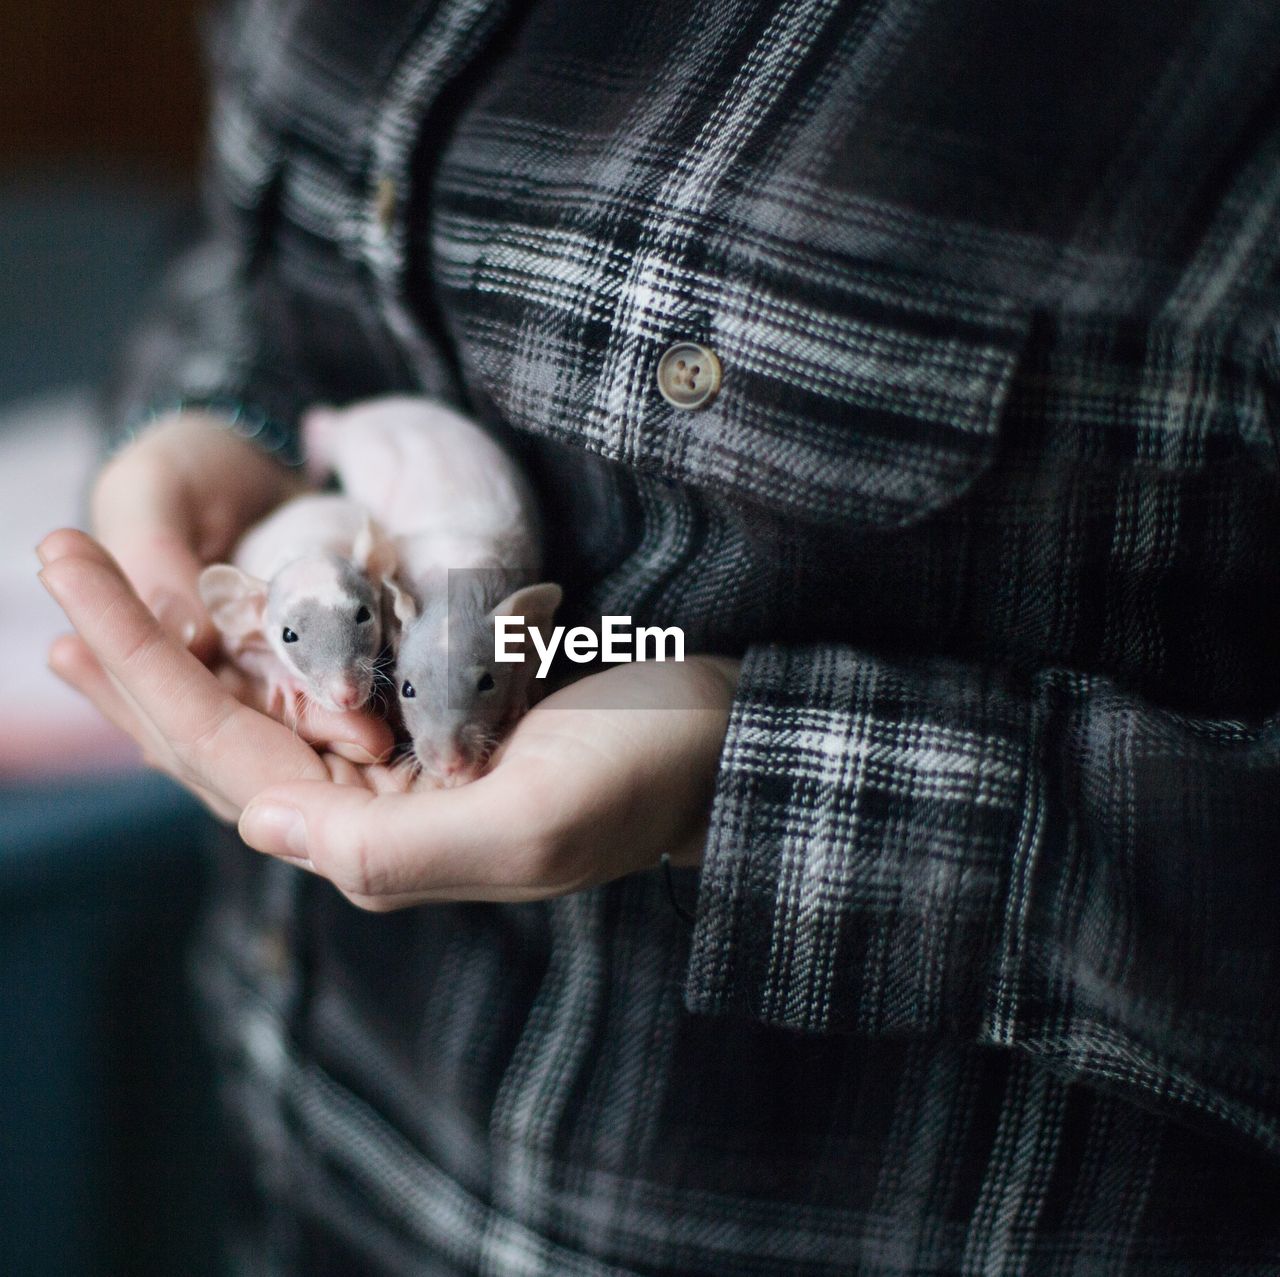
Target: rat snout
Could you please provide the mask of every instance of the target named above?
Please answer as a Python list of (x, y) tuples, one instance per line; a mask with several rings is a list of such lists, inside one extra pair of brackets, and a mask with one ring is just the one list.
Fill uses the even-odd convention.
[(459, 786), (475, 779), (479, 773), (480, 759), (463, 745), (454, 743), (437, 746), (419, 742), (415, 747), (419, 761), (427, 773), (434, 777), (441, 787), (448, 788)]
[(441, 760), (440, 771), (446, 787), (464, 783), (472, 778), (473, 763), (459, 751), (453, 751), (446, 754)]
[(326, 692), (334, 707), (341, 711), (353, 710), (359, 708), (365, 698), (361, 689), (352, 679), (340, 678), (332, 681), (326, 686)]

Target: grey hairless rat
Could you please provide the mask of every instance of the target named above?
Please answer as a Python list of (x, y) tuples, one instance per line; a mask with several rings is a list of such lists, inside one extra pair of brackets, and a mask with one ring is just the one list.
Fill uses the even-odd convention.
[(292, 499), (251, 529), (238, 544), (233, 563), (208, 566), (201, 575), (198, 588), (231, 659), (245, 671), (267, 682), (269, 708), (293, 712), (298, 696), (310, 697), (330, 710), (356, 710), (370, 698), (384, 633), (384, 602), (395, 563), (395, 547), (357, 503), (341, 494), (313, 494)]
[(440, 785), (458, 785), (480, 774), (498, 738), (529, 706), (532, 664), (496, 662), (494, 616), (523, 615), (526, 627), (549, 624), (562, 596), (559, 585), (536, 582), (540, 565), (540, 525), (532, 492), (518, 466), (489, 434), (461, 414), (424, 398), (392, 397), (359, 403), (346, 410), (314, 408), (304, 420), (304, 434), (312, 473), (335, 472), (344, 491), (374, 513), (394, 542), (403, 590), (391, 583), (394, 616), (400, 622), (395, 677), (405, 724), (419, 766)]

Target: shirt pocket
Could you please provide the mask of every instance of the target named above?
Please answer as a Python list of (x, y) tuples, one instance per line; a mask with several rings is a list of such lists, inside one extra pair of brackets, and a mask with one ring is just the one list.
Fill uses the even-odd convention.
[[(495, 227), (461, 259), (457, 241), (435, 241), (455, 287), (446, 298), (466, 375), (488, 411), (516, 429), (585, 448), (619, 463), (801, 521), (870, 529), (907, 526), (958, 500), (994, 461), (1005, 404), (1030, 324), (1025, 314), (1004, 298), (972, 295), (949, 284), (795, 242), (784, 251), (757, 255), (749, 241), (712, 242), (677, 260), (644, 243), (621, 257), (566, 231), (529, 236), (527, 226)], [(696, 410), (674, 407), (660, 394), (657, 371), (666, 350), (689, 341), (713, 351), (722, 369), (719, 393)]]

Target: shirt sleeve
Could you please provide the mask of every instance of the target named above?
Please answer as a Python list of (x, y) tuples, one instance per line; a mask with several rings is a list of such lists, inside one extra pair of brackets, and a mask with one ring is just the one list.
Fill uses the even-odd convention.
[(685, 1000), (694, 1012), (741, 1014), (798, 1031), (960, 1036), (970, 1042), (1029, 1053), (1057, 1072), (1235, 1132), (1280, 1156), (1280, 722), (1196, 718), (1147, 703), (1103, 678), (1054, 670), (1023, 679), (990, 668), (935, 660), (890, 661), (841, 646), (749, 650), (724, 747), (700, 889)]
[(304, 406), (322, 397), (322, 388), (307, 374), (308, 362), (289, 337), (297, 323), (286, 315), (271, 316), (272, 291), (256, 280), (233, 234), (212, 231), (172, 263), (151, 310), (126, 347), (108, 403), (108, 444), (114, 451), (151, 419), (185, 407), (201, 407), (226, 417), (231, 426), (288, 462), (298, 460), (297, 422)]
[(106, 399), (107, 446), (115, 450), (152, 419), (183, 407), (212, 409), (258, 443), (288, 459), (296, 459), (296, 424), (303, 406), (322, 395), (314, 363), (304, 345), (305, 319), (282, 287), (273, 242), (279, 219), (277, 182), (281, 145), (255, 101), (251, 57), (255, 39), (262, 40), (251, 6), (233, 0), (208, 14), (202, 24), (204, 59), (212, 93), (202, 181), (202, 224), (196, 240), (170, 265), (142, 322), (126, 337)]
[[(316, 402), (338, 403), (439, 382), (438, 391), (452, 388), (441, 357), (439, 370), (410, 369), (393, 334), (386, 330), (367, 280), (338, 231), (345, 225), (336, 213), (333, 225), (319, 229), (298, 214), (297, 187), (305, 185), (308, 153), (298, 136), (300, 123), (265, 89), (264, 48), (277, 78), (306, 55), (297, 36), (279, 25), (279, 7), (234, 2), (213, 13), (204, 32), (212, 95), (202, 186), (203, 233), (168, 271), (147, 315), (126, 343), (107, 400), (108, 445), (116, 448), (152, 419), (187, 406), (213, 410), (241, 433), (288, 461), (299, 460), (298, 425), (303, 409)], [(306, 101), (289, 103), (289, 111), (306, 112)]]

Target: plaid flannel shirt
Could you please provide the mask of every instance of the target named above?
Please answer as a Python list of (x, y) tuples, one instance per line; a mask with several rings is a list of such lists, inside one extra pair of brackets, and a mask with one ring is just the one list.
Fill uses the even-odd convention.
[[(175, 268), (169, 298), (134, 347), (122, 417), (176, 401), (237, 404), (239, 427), (286, 453), (300, 406), (404, 389), (447, 397), (517, 442), (548, 510), (552, 563), (578, 612), (684, 626), (691, 648), (744, 655), (702, 870), (677, 875), (697, 916), (686, 929), (649, 873), (547, 904), (438, 906), (375, 919), (285, 867), (232, 856), (197, 969), (255, 1171), (246, 1270), (327, 1273), (1267, 1274), (1280, 1272), (1280, 700), (1276, 623), (1280, 593), (1280, 9), (1246, 0), (1186, 0), (1156, 8), (1097, 0), (319, 0), (238, 4), (216, 33), (209, 238)], [(709, 345), (725, 368), (721, 394), (701, 412), (673, 409), (654, 384), (661, 352), (681, 339)]]

